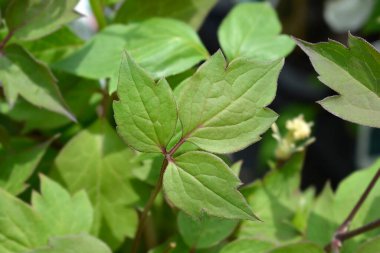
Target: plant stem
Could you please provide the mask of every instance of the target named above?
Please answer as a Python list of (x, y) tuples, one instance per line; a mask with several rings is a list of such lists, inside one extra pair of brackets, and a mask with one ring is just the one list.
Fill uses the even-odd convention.
[(10, 30), (8, 33), (0, 43), (0, 51), (1, 53), (3, 49), (11, 38), (12, 38), (13, 34), (12, 30), (11, 32)]
[(138, 249), (141, 239), (145, 225), (146, 220), (148, 216), (150, 210), (153, 205), (156, 198), (158, 194), (162, 188), (163, 180), (164, 173), (168, 165), (168, 160), (165, 158), (163, 161), (162, 166), (160, 171), (160, 175), (157, 183), (154, 189), (151, 194), (149, 199), (141, 215), (140, 219), (135, 238), (133, 244), (131, 253), (137, 253)]
[[(359, 229), (354, 230), (350, 232), (347, 232), (350, 225), (355, 216), (374, 187), (376, 183), (380, 177), (380, 170), (379, 168), (364, 192), (361, 196), (359, 200), (344, 221), (339, 227), (335, 233), (332, 239), (331, 243), (326, 246), (325, 249), (328, 252), (332, 251), (334, 253), (338, 253), (343, 241), (348, 239), (359, 234), (368, 231), (366, 230), (362, 230), (363, 228), (368, 229), (367, 226), (373, 226), (373, 224), (371, 223)], [(374, 224), (377, 225), (377, 220)], [(347, 235), (350, 235), (347, 239)], [(354, 233), (354, 235), (350, 234)]]
[(104, 15), (103, 9), (103, 5), (102, 0), (90, 0), (90, 2), (91, 8), (96, 19), (98, 27), (98, 30), (102, 30), (107, 24), (106, 19)]
[(343, 241), (347, 240), (356, 236), (372, 230), (380, 227), (380, 219), (377, 220), (372, 222), (371, 222), (363, 226), (348, 232), (339, 235), (339, 240), (343, 242)]

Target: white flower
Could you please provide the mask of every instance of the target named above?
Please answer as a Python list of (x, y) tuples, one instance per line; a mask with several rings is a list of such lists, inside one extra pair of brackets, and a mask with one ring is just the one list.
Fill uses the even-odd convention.
[(286, 127), (290, 134), (294, 139), (295, 141), (302, 140), (309, 138), (311, 134), (311, 128), (313, 124), (311, 123), (306, 122), (303, 115), (301, 115), (293, 119), (286, 122)]

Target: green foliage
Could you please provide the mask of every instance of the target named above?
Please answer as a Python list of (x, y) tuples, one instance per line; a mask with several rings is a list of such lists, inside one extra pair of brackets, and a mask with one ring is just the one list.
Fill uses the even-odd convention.
[[(178, 253), (190, 252), (205, 253), (322, 253), (324, 246), (336, 238), (337, 229), (351, 210), (380, 165), (380, 160), (370, 168), (351, 174), (334, 192), (329, 185), (318, 196), (313, 188), (301, 189), (300, 185), (306, 145), (293, 147), (286, 158), (272, 161), (270, 171), (262, 178), (242, 187), (239, 177), (242, 161), (233, 163), (227, 154), (240, 150), (258, 141), (277, 119), (277, 114), (268, 108), (276, 94), (277, 80), (284, 63), (284, 57), (292, 51), (295, 43), (286, 35), (281, 35), (281, 25), (274, 9), (268, 3), (247, 3), (236, 5), (219, 27), (218, 36), (222, 49), (210, 56), (195, 31), (217, 1), (193, 0), (129, 0), (122, 2), (115, 0), (96, 0), (90, 1), (99, 30), (85, 42), (67, 25), (79, 16), (74, 10), (77, 0), (60, 1), (56, 0), (0, 0), (1, 21), (0, 68), (0, 253), (119, 253), (123, 252)], [(341, 95), (320, 102), (327, 110), (347, 120), (370, 126), (380, 127), (379, 53), (369, 43), (350, 34), (348, 48), (336, 42), (314, 44), (298, 41), (301, 48), (308, 54), (322, 81)], [(343, 242), (341, 253), (372, 253), (379, 251), (378, 228)], [(378, 218), (380, 185), (376, 185), (347, 229), (357, 229)], [(310, 141), (310, 125), (299, 116), (292, 126), (299, 122)], [(273, 130), (280, 146), (280, 131)], [(278, 150), (274, 146), (268, 149), (271, 154)]]
[(320, 76), (319, 79), (332, 89), (340, 94), (340, 95), (327, 98), (319, 102), (326, 110), (339, 117), (349, 121), (373, 127), (380, 127), (380, 97), (380, 82), (379, 84), (380, 74), (378, 70), (380, 66), (380, 54), (372, 45), (360, 38), (349, 34), (348, 43), (348, 48), (335, 41), (330, 41), (326, 43), (311, 44), (306, 42), (299, 41), (298, 44), (309, 56), (314, 67)]

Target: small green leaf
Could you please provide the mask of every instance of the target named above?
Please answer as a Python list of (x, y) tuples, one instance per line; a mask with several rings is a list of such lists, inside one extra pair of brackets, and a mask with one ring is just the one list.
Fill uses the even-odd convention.
[(223, 247), (220, 253), (266, 253), (268, 250), (273, 248), (274, 246), (272, 243), (264, 241), (259, 240), (247, 239), (240, 239), (242, 240), (237, 240), (230, 243)]
[(217, 0), (184, 0), (180, 1), (174, 0), (156, 0), (152, 2), (151, 0), (128, 0), (123, 3), (116, 15), (115, 22), (127, 23), (145, 20), (154, 17), (162, 17), (178, 19), (190, 24), (193, 28), (199, 28), (209, 11), (217, 2)]
[(181, 155), (175, 158), (175, 160), (170, 162), (164, 175), (164, 191), (170, 202), (180, 209), (192, 216), (201, 217), (203, 213), (218, 217), (232, 219), (243, 219), (256, 220), (256, 218), (247, 204), (243, 197), (236, 188), (242, 183), (239, 180), (222, 160), (214, 155), (208, 153), (197, 151), (192, 151)]
[(359, 247), (356, 252), (357, 253), (376, 253), (380, 252), (380, 237), (375, 237), (377, 238), (372, 239), (367, 242), (366, 242), (359, 246)]
[(227, 65), (222, 53), (219, 51), (202, 65), (194, 75), (183, 82), (178, 101), (179, 118), (182, 124), (182, 138), (187, 141), (193, 143), (202, 149), (217, 153), (230, 153), (244, 148), (260, 139), (260, 135), (266, 131), (276, 119), (277, 115), (266, 107), (275, 97), (278, 76), (284, 61), (277, 61), (269, 63), (261, 63), (244, 59), (236, 59)]
[(325, 251), (320, 247), (312, 243), (305, 242), (303, 243), (297, 243), (285, 246), (282, 246), (275, 249), (267, 252), (268, 253), (325, 253)]
[(170, 87), (166, 80), (162, 79), (156, 83), (149, 74), (136, 64), (128, 54), (124, 52), (119, 75), (118, 93), (119, 101), (114, 102), (114, 108), (115, 118), (119, 133), (128, 144), (135, 149), (144, 152), (161, 152), (165, 150), (175, 130), (177, 121), (177, 111), (174, 96)]
[(239, 221), (223, 219), (206, 215), (201, 216), (198, 221), (190, 216), (182, 212), (179, 212), (177, 221), (179, 232), (187, 245), (192, 248), (193, 247), (197, 249), (208, 248), (217, 245), (221, 241), (228, 237), (233, 231), (237, 225)]
[(61, 150), (55, 161), (55, 169), (53, 172), (55, 177), (63, 182), (71, 193), (82, 189), (86, 190), (93, 205), (95, 218), (92, 230), (92, 233), (100, 237), (109, 245), (113, 248), (119, 247), (126, 236), (133, 237), (137, 223), (137, 216), (132, 205), (138, 201), (138, 197), (131, 184), (132, 168), (136, 166), (135, 155), (122, 141), (106, 120), (99, 120), (90, 127), (82, 131), (67, 143), (65, 147)]
[(6, 11), (5, 16), (8, 28), (18, 40), (34, 40), (47, 35), (57, 30), (80, 16), (74, 11), (74, 7), (78, 4), (78, 0), (68, 0), (64, 1), (58, 0), (13, 0), (9, 5)]
[(115, 24), (106, 28), (96, 35), (79, 50), (61, 61), (57, 62), (53, 67), (81, 76), (94, 79), (108, 78), (112, 78), (119, 69), (120, 59), (123, 50), (127, 50), (130, 55), (145, 69), (149, 72), (156, 78), (164, 77), (180, 73), (190, 68), (200, 61), (208, 57), (208, 53), (195, 32), (185, 24), (176, 20), (155, 18), (140, 23), (126, 26), (126, 25)]
[(241, 56), (251, 58), (257, 60), (276, 60), (286, 56), (293, 50), (295, 43), (286, 35), (279, 35), (281, 31), (281, 24), (274, 10), (269, 3), (244, 3), (236, 6), (223, 21), (218, 31), (218, 35), (221, 46), (228, 59), (232, 60)]
[(4, 49), (2, 56), (0, 54), (0, 79), (2, 83), (7, 100), (10, 105), (14, 104), (18, 95), (20, 95), (29, 102), (34, 105), (63, 115), (72, 120), (75, 120), (74, 116), (70, 113), (65, 104), (56, 83), (57, 81), (49, 69), (43, 63), (36, 60), (26, 51), (21, 47), (17, 45), (12, 45)]
[(33, 172), (40, 162), (46, 151), (51, 141), (49, 141), (42, 144), (34, 146), (30, 145), (29, 148), (23, 147), (18, 147), (18, 145), (13, 145), (3, 150), (0, 147), (0, 187), (12, 194), (17, 195), (24, 191), (27, 187), (25, 184), (26, 180), (31, 176)]
[(71, 233), (75, 234), (84, 233), (88, 233), (92, 222), (92, 208), (88, 199), (85, 193), (78, 193), (71, 197), (68, 194), (62, 187), (46, 178), (41, 181), (42, 195), (35, 195), (32, 206), (30, 206), (1, 189), (0, 190), (0, 235), (1, 239), (0, 248), (0, 252), (5, 253), (23, 253), (46, 245), (49, 238), (58, 236), (67, 235), (66, 233)]
[(298, 41), (298, 45), (307, 53), (315, 69), (318, 73), (321, 81), (335, 91), (341, 95), (329, 97), (319, 102), (327, 111), (343, 119), (356, 123), (373, 127), (380, 127), (380, 73), (378, 70), (380, 67), (380, 53), (370, 44), (363, 39), (349, 34), (348, 43), (348, 48), (336, 41), (331, 41), (323, 43), (313, 44), (301, 41)]
[(108, 246), (99, 240), (91, 236), (82, 234), (83, 235), (68, 235), (70, 236), (52, 238), (49, 242), (48, 246), (39, 249), (26, 252), (27, 253), (112, 253)]

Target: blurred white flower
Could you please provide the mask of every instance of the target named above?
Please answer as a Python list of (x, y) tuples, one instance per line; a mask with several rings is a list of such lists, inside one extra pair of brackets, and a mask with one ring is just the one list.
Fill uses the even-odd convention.
[(286, 122), (286, 128), (295, 141), (303, 140), (309, 138), (311, 134), (311, 128), (314, 124), (309, 122), (309, 123), (304, 120), (304, 116), (303, 115), (299, 115), (299, 116), (293, 119)]

